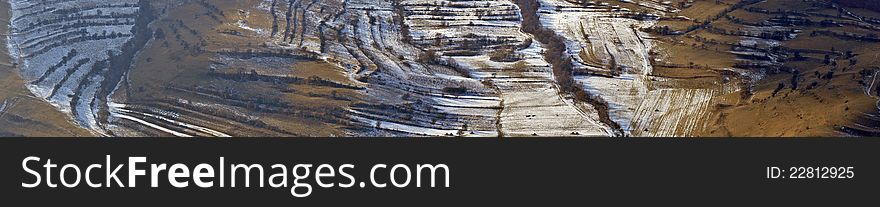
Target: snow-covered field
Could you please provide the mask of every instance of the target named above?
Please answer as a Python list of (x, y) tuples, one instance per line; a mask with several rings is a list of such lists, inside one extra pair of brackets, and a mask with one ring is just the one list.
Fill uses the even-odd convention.
[[(421, 112), (408, 111), (391, 113), (383, 110), (354, 107), (353, 117), (370, 127), (381, 121), (379, 128), (418, 134), (443, 135), (459, 131), (465, 124), (471, 132), (464, 135), (495, 136), (500, 132), (505, 135), (609, 135), (607, 127), (599, 124), (591, 106), (579, 106), (559, 95), (549, 65), (543, 60), (541, 44), (520, 31), (521, 17), (519, 9), (511, 1), (444, 1), (408, 0), (398, 1), (352, 0), (343, 2), (320, 1), (309, 11), (307, 2), (289, 2), (286, 9), (283, 5), (274, 9), (276, 14), (283, 17), (289, 8), (303, 15), (293, 17), (312, 25), (322, 25), (316, 30), (304, 30), (292, 21), (292, 34), (306, 40), (301, 45), (311, 51), (320, 53), (343, 67), (348, 68), (352, 78), (370, 76), (369, 96), (376, 102), (388, 104), (415, 103)], [(490, 60), (489, 53), (498, 48), (518, 48), (514, 52), (526, 64), (526, 69), (512, 69), (514, 62), (498, 62)], [(461, 87), (468, 89), (467, 94), (443, 95), (442, 88)], [(418, 60), (427, 51), (437, 52), (436, 63), (426, 63)], [(322, 14), (314, 9), (320, 7), (332, 8), (336, 5), (343, 5), (334, 15)], [(325, 40), (323, 46), (311, 47), (309, 42), (321, 38), (302, 38), (322, 35)], [(274, 37), (276, 42), (290, 40), (285, 34)], [(414, 116), (403, 119), (397, 117), (398, 113), (409, 113)], [(402, 93), (411, 94), (410, 100), (401, 100)], [(264, 4), (257, 9), (273, 10)], [(300, 47), (294, 40), (291, 47)]]
[[(237, 34), (267, 41), (263, 45), (275, 49), (284, 49), (332, 63), (344, 69), (352, 84), (363, 88), (364, 99), (348, 108), (355, 129), (352, 134), (379, 134), (390, 132), (414, 135), (507, 136), (605, 136), (614, 134), (614, 130), (602, 123), (596, 107), (575, 101), (560, 90), (550, 65), (544, 58), (545, 45), (521, 31), (522, 15), (516, 4), (507, 0), (263, 0), (227, 13), (235, 16), (223, 25), (242, 32)], [(110, 119), (127, 120), (161, 132), (179, 136), (229, 136), (213, 123), (198, 121), (148, 106), (117, 104), (96, 97), (105, 82), (106, 60), (132, 38), (132, 29), (138, 9), (136, 0), (103, 1), (99, 0), (35, 1), (13, 0), (9, 51), (20, 64), (21, 74), (29, 83), (27, 88), (70, 116), (83, 127), (98, 131), (102, 128), (96, 119), (100, 103), (109, 102)], [(566, 0), (538, 0), (542, 6), (538, 12), (542, 26), (552, 30), (565, 39), (566, 53), (574, 61), (575, 71), (608, 74), (604, 76), (579, 75), (574, 78), (584, 89), (608, 102), (610, 118), (620, 125), (628, 136), (686, 136), (702, 128), (713, 98), (728, 91), (721, 88), (700, 89), (668, 87), (655, 87), (653, 83), (670, 81), (653, 79), (649, 52), (653, 48), (652, 37), (638, 29), (653, 26), (657, 20), (625, 17), (631, 11), (616, 4), (634, 5), (656, 14), (679, 12), (664, 1), (620, 1), (609, 4), (585, 5)], [(210, 67), (219, 70), (246, 68), (268, 76), (286, 76), (297, 58), (265, 56), (243, 57), (220, 53), (215, 56)], [(743, 44), (779, 44), (778, 42), (744, 39)], [(205, 106), (223, 110), (221, 106)]]
[[(249, 10), (274, 13), (277, 31), (271, 38), (274, 45), (307, 50), (321, 55), (326, 60), (346, 69), (353, 81), (361, 82), (364, 78), (369, 106), (355, 106), (350, 109), (352, 120), (363, 127), (422, 135), (496, 136), (565, 135), (609, 135), (607, 127), (600, 124), (591, 106), (576, 105), (559, 94), (549, 64), (543, 60), (541, 44), (520, 31), (521, 15), (515, 4), (506, 0), (479, 1), (413, 0), (387, 1), (378, 0), (278, 1), (267, 0), (255, 5)], [(515, 48), (513, 53), (520, 57), (526, 68), (512, 69), (516, 62), (497, 62), (489, 59), (489, 53), (499, 48)], [(436, 58), (427, 62), (421, 57), (430, 52), (436, 52)], [(465, 91), (451, 93), (446, 90), (463, 87)], [(250, 28), (269, 32), (272, 28)]]
[[(508, 0), (480, 1), (414, 0), (384, 1), (377, 0), (279, 1), (267, 0), (249, 9), (255, 11), (274, 12), (276, 29), (270, 37), (274, 45), (305, 50), (319, 54), (326, 60), (346, 69), (351, 79), (366, 86), (371, 105), (351, 107), (353, 119), (364, 127), (426, 135), (450, 135), (468, 128), (466, 135), (494, 136), (498, 134), (516, 136), (543, 135), (612, 135), (611, 129), (598, 121), (597, 111), (591, 106), (575, 102), (559, 91), (549, 64), (544, 60), (542, 44), (520, 30), (522, 16), (516, 4)], [(577, 69), (610, 74), (614, 77), (594, 76), (579, 76), (574, 78), (591, 93), (600, 96), (609, 103), (611, 119), (618, 123), (628, 135), (652, 135), (675, 136), (687, 135), (703, 125), (697, 121), (706, 114), (712, 98), (722, 92), (715, 89), (652, 88), (650, 56), (653, 38), (638, 29), (652, 26), (656, 21), (649, 17), (642, 20), (625, 17), (629, 10), (614, 4), (631, 4), (645, 8), (655, 15), (679, 12), (664, 1), (636, 1), (583, 5), (563, 0), (539, 0), (542, 6), (538, 12), (543, 26), (553, 30), (566, 39), (567, 54), (571, 56)], [(507, 61), (490, 59), (495, 51), (510, 48), (514, 57)], [(443, 91), (450, 88), (466, 88), (466, 94), (449, 94)], [(273, 28), (255, 28), (242, 24), (252, 31), (269, 31)], [(433, 60), (422, 59), (429, 51), (436, 54)]]
[[(595, 76), (578, 76), (574, 78), (590, 93), (601, 97), (610, 104), (609, 114), (612, 120), (619, 124), (626, 135), (639, 136), (686, 136), (704, 126), (703, 118), (707, 116), (711, 99), (721, 91), (711, 89), (653, 88), (650, 76), (652, 69), (649, 52), (653, 46), (651, 37), (638, 29), (652, 26), (656, 21), (651, 19), (641, 20), (621, 17), (624, 12), (612, 5), (583, 7), (564, 0), (539, 0), (542, 6), (538, 12), (544, 27), (550, 28), (568, 40), (566, 44), (568, 53), (575, 62), (575, 66), (590, 71), (613, 74), (613, 77)], [(656, 1), (635, 1), (637, 5), (655, 10), (658, 15), (667, 12), (674, 13), (679, 11)], [(619, 68), (610, 68), (614, 64)]]
[[(414, 40), (433, 50), (455, 52), (458, 48), (467, 47), (467, 40), (490, 42), (476, 50), (478, 54), (471, 56), (449, 55), (444, 57), (459, 64), (463, 68), (467, 68), (473, 79), (489, 81), (496, 89), (500, 100), (497, 104), (500, 108), (497, 117), (496, 128), (506, 136), (560, 136), (583, 135), (602, 136), (611, 134), (606, 126), (599, 124), (597, 116), (590, 106), (578, 106), (560, 94), (549, 64), (543, 60), (542, 45), (527, 34), (520, 32), (521, 16), (516, 5), (509, 1), (404, 1), (404, 4), (420, 5), (407, 7), (413, 15), (407, 16)], [(517, 62), (499, 62), (491, 60), (488, 55), (494, 51), (489, 48), (516, 47), (528, 42), (532, 42), (524, 48), (517, 49), (513, 53), (521, 59), (524, 68), (517, 68)], [(429, 42), (441, 42), (439, 46)]]
[(20, 64), (19, 68), (22, 76), (28, 83), (27, 88), (36, 96), (46, 100), (61, 111), (67, 113), (81, 126), (100, 133), (101, 129), (96, 121), (98, 104), (102, 102), (95, 94), (104, 81), (102, 74), (107, 70), (106, 62), (110, 54), (120, 52), (120, 47), (131, 39), (132, 35), (131, 31), (138, 11), (137, 0), (121, 0), (113, 1), (91, 0), (47, 1), (11, 0), (11, 19), (8, 49), (15, 60)]
[[(180, 116), (174, 113), (163, 111), (159, 111), (162, 113), (153, 113), (136, 111), (129, 109), (127, 105), (111, 102), (108, 104), (111, 117), (114, 118), (125, 119), (139, 123), (151, 128), (177, 136), (182, 137), (190, 137), (195, 136), (192, 134), (204, 136), (205, 135), (219, 137), (231, 137), (229, 135), (219, 131), (177, 120)], [(165, 126), (174, 126), (177, 128), (184, 129), (179, 131), (168, 127), (162, 127)], [(146, 121), (145, 118), (151, 119), (156, 121)]]
[(0, 105), (0, 114), (1, 116), (4, 112), (5, 114), (5, 111), (8, 105), (8, 100), (4, 100), (2, 105)]

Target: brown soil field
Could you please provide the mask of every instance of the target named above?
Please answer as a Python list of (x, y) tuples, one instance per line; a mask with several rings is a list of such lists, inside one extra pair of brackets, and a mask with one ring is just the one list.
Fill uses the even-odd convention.
[[(129, 87), (116, 93), (119, 98), (130, 104), (146, 104), (175, 105), (178, 100), (186, 100), (193, 103), (219, 104), (230, 110), (225, 112), (210, 112), (179, 108), (186, 113), (198, 114), (198, 122), (234, 136), (254, 136), (263, 135), (286, 136), (344, 136), (345, 119), (339, 114), (344, 114), (346, 107), (356, 100), (359, 94), (356, 90), (304, 84), (281, 84), (264, 81), (242, 81), (225, 79), (220, 77), (235, 76), (240, 72), (250, 74), (251, 68), (246, 66), (237, 70), (211, 71), (211, 64), (223, 51), (272, 50), (265, 42), (254, 34), (235, 25), (242, 17), (238, 9), (256, 5), (255, 1), (212, 1), (212, 5), (222, 10), (225, 15), (211, 14), (206, 7), (194, 2), (184, 2), (173, 5), (159, 5), (159, 9), (168, 6), (163, 17), (151, 25), (152, 29), (164, 31), (166, 37), (153, 39), (141, 53), (129, 75)], [(319, 60), (302, 60), (291, 66), (283, 77), (306, 79), (315, 77), (341, 84), (353, 85), (339, 67)], [(257, 99), (274, 100), (284, 111), (259, 109), (250, 98)], [(228, 118), (234, 113), (258, 117), (261, 124), (257, 126)], [(258, 19), (271, 19), (254, 12), (247, 19), (249, 25), (272, 24)], [(226, 91), (235, 91), (235, 98), (225, 97), (219, 98), (204, 94), (206, 90), (222, 94)], [(242, 35), (229, 35), (223, 31), (238, 30)], [(245, 106), (232, 106), (230, 102), (243, 101)], [(215, 15), (219, 19), (212, 19), (211, 15)]]
[[(806, 52), (801, 55), (805, 58), (780, 62), (783, 71), (776, 73), (770, 72), (753, 84), (749, 95), (729, 94), (715, 98), (713, 112), (710, 119), (713, 123), (697, 135), (706, 136), (760, 136), (779, 137), (802, 136), (835, 136), (848, 135), (840, 129), (854, 125), (867, 114), (875, 113), (877, 98), (874, 88), (870, 88), (871, 80), (862, 70), (877, 70), (880, 43), (855, 40), (823, 35), (810, 35), (814, 31), (834, 31), (865, 35), (879, 32), (852, 26), (836, 27), (796, 26), (792, 28), (801, 30), (794, 39), (780, 42), (782, 47), (794, 50), (835, 52), (839, 55), (831, 55), (837, 64), (824, 64), (824, 54)], [(654, 52), (668, 55), (663, 57), (663, 64), (688, 65), (690, 61), (695, 65), (704, 66), (705, 70), (687, 68), (655, 67), (655, 76), (694, 77), (707, 76), (709, 71), (725, 68), (734, 68), (738, 58), (728, 52), (732, 49), (729, 43), (737, 44), (744, 36), (715, 33), (702, 28), (684, 35), (662, 36)], [(781, 9), (796, 11), (809, 10), (816, 13), (837, 16), (837, 11), (833, 9), (816, 9), (801, 1), (782, 0), (778, 1), (768, 1), (745, 7), (753, 7), (774, 11)], [(775, 15), (745, 11), (741, 8), (728, 14), (745, 22), (764, 22)], [(711, 27), (733, 31), (747, 27), (722, 18), (710, 24)], [(694, 5), (680, 13), (688, 16), (704, 16), (714, 10)], [(846, 21), (841, 19), (813, 15), (808, 18), (815, 22), (830, 19), (837, 21)], [(786, 69), (796, 69), (798, 74), (797, 89), (792, 88), (792, 73)], [(879, 14), (870, 10), (858, 9), (857, 14), (870, 17)], [(843, 55), (847, 51), (852, 52), (853, 58)], [(704, 44), (708, 39), (720, 44)], [(776, 90), (780, 83), (784, 85), (782, 89)], [(668, 22), (661, 21), (658, 25), (663, 26)], [(677, 23), (668, 26), (678, 27)]]

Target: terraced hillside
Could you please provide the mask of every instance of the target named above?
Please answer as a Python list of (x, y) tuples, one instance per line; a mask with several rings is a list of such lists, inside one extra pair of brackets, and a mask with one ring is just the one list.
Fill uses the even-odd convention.
[(877, 98), (869, 92), (875, 89), (871, 82), (876, 65), (878, 24), (876, 11), (839, 5), (834, 1), (792, 0), (774, 1), (697, 1), (679, 3), (683, 14), (689, 14), (680, 18), (664, 18), (649, 31), (659, 36), (658, 51), (665, 53), (655, 68), (656, 75), (683, 77), (697, 77), (720, 73), (728, 82), (728, 76), (739, 76), (739, 93), (717, 96), (710, 103), (708, 124), (696, 134), (716, 136), (814, 136), (867, 135), (876, 134), (878, 127), (875, 120)]
[[(0, 56), (0, 82), (4, 83), (0, 88), (0, 121), (0, 136), (86, 136), (91, 135), (88, 131), (81, 128), (68, 119), (66, 115), (56, 111), (54, 107), (49, 104), (43, 99), (35, 98), (25, 86), (25, 81), (21, 79), (15, 66), (18, 66), (9, 55), (8, 50), (4, 50)], [(0, 18), (9, 20), (9, 4), (5, 2), (0, 3)], [(3, 34), (7, 34), (8, 27), (4, 26), (0, 28)], [(5, 37), (1, 42), (6, 43), (7, 39)], [(5, 20), (4, 25), (10, 23)]]
[(574, 85), (569, 91), (576, 94), (583, 90), (589, 95), (584, 101), (599, 106), (600, 113), (607, 113), (606, 123), (616, 127), (622, 135), (633, 136), (690, 136), (705, 126), (711, 99), (716, 96), (737, 91), (736, 85), (720, 81), (721, 77), (698, 77), (685, 80), (668, 77), (654, 77), (654, 36), (644, 31), (652, 27), (661, 17), (677, 15), (680, 10), (670, 5), (654, 1), (630, 1), (612, 2), (543, 0), (541, 1), (518, 1), (522, 5), (528, 5), (536, 14), (542, 28), (535, 31), (543, 36), (554, 36), (559, 48), (554, 56), (564, 57), (554, 61), (559, 65), (560, 72), (570, 77), (557, 77), (557, 82)]
[[(179, 135), (405, 135), (466, 136), (609, 135), (609, 130), (598, 122), (591, 106), (577, 103), (560, 95), (548, 64), (541, 56), (542, 44), (518, 30), (521, 25), (519, 9), (509, 1), (492, 1), (459, 1), (454, 4), (419, 1), (386, 2), (382, 1), (246, 1), (237, 3), (221, 2), (195, 2), (178, 4), (153, 26), (164, 35), (150, 41), (112, 106), (114, 130), (131, 134)], [(183, 11), (207, 14), (192, 17), (175, 14)], [(425, 12), (437, 8), (448, 10), (445, 15)], [(150, 61), (169, 57), (170, 62)], [(493, 47), (505, 52), (492, 54)], [(230, 132), (234, 125), (238, 130)]]
[[(97, 135), (120, 136), (482, 136), (495, 137), (546, 136), (718, 136), (865, 135), (877, 134), (877, 95), (873, 84), (879, 12), (845, 1), (794, 0), (763, 1), (753, 0), (606, 0), (252, 0), (230, 1), (200, 0), (160, 1), (136, 0), (115, 1), (79, 0), (28, 1), (10, 0), (8, 49), (21, 86), (33, 95), (12, 88), (1, 94), (0, 119), (10, 100), (43, 100), (63, 115), (21, 118), (13, 127), (0, 126), (0, 130), (16, 136), (29, 134), (18, 126), (26, 120), (57, 125), (56, 130), (83, 136), (77, 127)], [(64, 126), (70, 121), (79, 127)]]
[(106, 98), (115, 87), (121, 76), (127, 68), (114, 66), (126, 66), (136, 50), (135, 29), (136, 24), (149, 24), (148, 15), (142, 15), (147, 8), (142, 8), (138, 1), (120, 1), (63, 0), (59, 1), (10, 1), (10, 24), (8, 48), (11, 56), (19, 67), (21, 77), (27, 82), (26, 87), (38, 98), (44, 99), (74, 120), (80, 126), (100, 134), (105, 134), (98, 120), (99, 112), (105, 108)]

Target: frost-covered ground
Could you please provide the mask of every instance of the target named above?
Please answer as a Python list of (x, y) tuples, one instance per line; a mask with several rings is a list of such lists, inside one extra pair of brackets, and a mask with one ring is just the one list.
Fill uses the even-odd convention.
[[(500, 109), (496, 126), (503, 135), (510, 136), (562, 136), (581, 135), (604, 136), (610, 134), (606, 126), (599, 124), (598, 117), (590, 106), (578, 106), (561, 95), (553, 79), (552, 69), (542, 56), (543, 49), (541, 43), (533, 40), (530, 35), (520, 32), (521, 16), (518, 6), (509, 1), (404, 1), (404, 5), (417, 5), (405, 7), (413, 14), (406, 17), (414, 40), (426, 48), (443, 52), (446, 59), (454, 62), (467, 70), (472, 78), (487, 81), (498, 91)], [(514, 54), (521, 59), (513, 62), (502, 62), (491, 60), (489, 56), (497, 48), (514, 48)], [(460, 55), (455, 53), (463, 49), (477, 52), (469, 55)], [(469, 41), (486, 42), (476, 48)]]
[(8, 100), (4, 100), (2, 105), (0, 105), (0, 115), (4, 114), (8, 104)]
[[(350, 110), (352, 119), (364, 129), (353, 133), (373, 135), (388, 131), (419, 135), (509, 136), (596, 135), (611, 135), (613, 130), (599, 121), (599, 112), (593, 106), (575, 102), (559, 91), (550, 65), (543, 57), (544, 45), (521, 31), (522, 15), (517, 5), (508, 0), (477, 1), (473, 0), (322, 0), (265, 0), (240, 13), (246, 16), (255, 12), (268, 12), (272, 14), (272, 28), (255, 28), (244, 19), (238, 26), (258, 36), (268, 36), (275, 47), (305, 50), (345, 69), (351, 79), (364, 86), (368, 104), (353, 105)], [(701, 130), (714, 96), (735, 92), (731, 87), (699, 88), (676, 86), (682, 81), (652, 78), (651, 52), (654, 39), (639, 29), (653, 26), (659, 16), (673, 16), (679, 11), (667, 1), (649, 0), (596, 3), (568, 0), (539, 0), (541, 7), (538, 12), (542, 26), (555, 31), (566, 40), (566, 51), (573, 61), (577, 75), (574, 79), (591, 94), (598, 95), (609, 104), (609, 115), (628, 136), (686, 136)], [(778, 42), (747, 39), (742, 43), (774, 45)], [(498, 51), (510, 50), (506, 58), (498, 59)]]
[(120, 47), (132, 38), (132, 30), (138, 10), (137, 0), (120, 0), (114, 1), (92, 0), (42, 1), (18, 0), (10, 0), (11, 19), (9, 41), (7, 47), (11, 55), (19, 64), (21, 75), (28, 83), (27, 88), (36, 96), (46, 100), (61, 111), (67, 113), (82, 127), (101, 133), (102, 130), (96, 120), (98, 107), (104, 100), (96, 96), (96, 91), (105, 83), (102, 74), (106, 71), (108, 54), (120, 52)]
[[(619, 124), (626, 134), (636, 136), (686, 136), (705, 124), (699, 122), (705, 117), (712, 98), (720, 92), (714, 89), (684, 89), (672, 87), (652, 87), (651, 73), (652, 69), (649, 52), (653, 46), (651, 37), (638, 29), (652, 26), (657, 21), (647, 17), (641, 20), (623, 17), (628, 11), (616, 5), (602, 4), (584, 6), (563, 0), (539, 0), (542, 6), (538, 11), (543, 26), (551, 29), (568, 40), (566, 44), (568, 53), (574, 61), (575, 67), (583, 70), (606, 74), (611, 76), (578, 76), (574, 78), (590, 93), (602, 97), (609, 105), (609, 114), (612, 120)], [(652, 9), (657, 16), (666, 12), (674, 13), (679, 11), (658, 1), (621, 1)], [(656, 80), (662, 82), (668, 80)]]
[[(516, 4), (507, 0), (255, 0), (250, 7), (236, 8), (226, 26), (238, 30), (236, 34), (266, 41), (262, 46), (294, 52), (288, 56), (237, 56), (232, 53), (218, 52), (209, 67), (216, 70), (252, 70), (261, 75), (284, 77), (300, 55), (310, 61), (315, 57), (343, 68), (354, 86), (361, 88), (365, 98), (347, 109), (354, 126), (353, 135), (372, 135), (395, 134), (441, 136), (448, 135), (471, 136), (602, 136), (614, 134), (612, 129), (599, 121), (599, 112), (593, 106), (575, 101), (560, 91), (550, 64), (544, 59), (545, 45), (521, 31), (522, 15)], [(652, 26), (656, 22), (649, 17), (641, 20), (625, 16), (633, 12), (613, 4), (593, 4), (588, 6), (568, 0), (538, 0), (542, 6), (538, 12), (542, 26), (555, 31), (565, 39), (566, 52), (572, 59), (579, 75), (574, 78), (584, 89), (608, 102), (610, 117), (629, 135), (686, 136), (706, 124), (699, 118), (705, 116), (713, 97), (725, 93), (725, 89), (674, 88), (673, 80), (651, 80), (652, 69), (649, 52), (653, 46), (651, 37), (638, 29)], [(38, 97), (45, 99), (85, 127), (101, 133), (102, 128), (96, 119), (101, 104), (108, 100), (96, 97), (105, 81), (106, 60), (132, 38), (132, 30), (138, 10), (137, 0), (107, 1), (94, 0), (36, 1), (13, 0), (9, 51), (19, 62), (22, 76), (29, 81), (28, 88)], [(151, 129), (178, 136), (229, 136), (217, 130), (215, 124), (150, 107), (112, 103), (108, 104), (111, 119), (132, 121)], [(679, 12), (665, 1), (622, 1), (613, 3), (635, 5), (655, 14)], [(744, 39), (743, 44), (779, 44), (759, 39)], [(204, 104), (206, 108), (224, 111), (224, 106)], [(133, 130), (125, 127), (107, 125), (110, 130)], [(761, 55), (756, 51), (740, 51), (744, 55)], [(607, 74), (602, 76), (582, 75), (590, 73)], [(181, 100), (191, 105), (197, 103)]]
[(540, 42), (534, 41), (527, 48), (520, 50), (516, 54), (522, 55), (526, 68), (517, 68), (515, 62), (496, 62), (491, 60), (485, 55), (470, 57), (453, 57), (464, 66), (475, 70), (474, 76), (482, 79), (489, 80), (499, 90), (502, 108), (499, 116), (499, 126), (505, 135), (518, 136), (536, 135), (541, 136), (569, 136), (573, 135), (596, 136), (606, 136), (612, 133), (609, 128), (599, 123), (597, 112), (590, 106), (576, 104), (562, 95), (553, 79), (552, 70), (541, 54), (543, 49)]
[(189, 123), (179, 120), (180, 115), (172, 112), (155, 109), (151, 109), (157, 112), (148, 112), (136, 111), (123, 104), (108, 102), (109, 113), (111, 114), (111, 119), (124, 119), (142, 124), (145, 126), (176, 136), (183, 137), (191, 137), (196, 135), (201, 136), (229, 137), (231, 136), (219, 131)]
[[(240, 13), (261, 12), (273, 12), (273, 28), (250, 28), (257, 31), (269, 31), (272, 44), (278, 47), (304, 50), (319, 54), (326, 60), (346, 69), (352, 80), (366, 86), (366, 104), (352, 106), (350, 110), (353, 122), (365, 129), (353, 133), (370, 135), (385, 131), (401, 132), (416, 135), (509, 136), (552, 135), (609, 135), (608, 129), (597, 121), (597, 116), (592, 106), (578, 105), (560, 95), (548, 63), (543, 60), (541, 44), (520, 31), (521, 17), (519, 9), (512, 2), (504, 0), (484, 1), (408, 0), (391, 1), (373, 0), (333, 0), (321, 1), (299, 0), (292, 1), (266, 0)], [(512, 69), (516, 62), (497, 62), (489, 59), (489, 53), (500, 48), (514, 48), (513, 53), (521, 59), (526, 68)], [(422, 58), (434, 54), (433, 58)]]

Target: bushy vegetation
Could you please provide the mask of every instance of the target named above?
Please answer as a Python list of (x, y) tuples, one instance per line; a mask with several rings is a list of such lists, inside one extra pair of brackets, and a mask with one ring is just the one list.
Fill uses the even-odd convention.
[(546, 50), (544, 54), (544, 59), (551, 64), (556, 80), (559, 85), (561, 90), (572, 95), (575, 100), (588, 103), (596, 108), (601, 122), (619, 131), (621, 127), (609, 117), (609, 104), (598, 96), (590, 94), (585, 90), (572, 78), (573, 70), (572, 60), (566, 53), (566, 48), (564, 38), (558, 35), (555, 31), (543, 27), (540, 22), (540, 18), (537, 13), (540, 3), (535, 0), (514, 0), (521, 10), (523, 19), (522, 28), (524, 32), (532, 34), (537, 40), (543, 43)]

